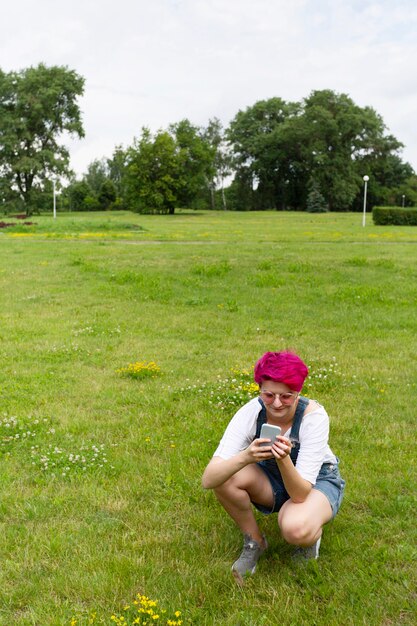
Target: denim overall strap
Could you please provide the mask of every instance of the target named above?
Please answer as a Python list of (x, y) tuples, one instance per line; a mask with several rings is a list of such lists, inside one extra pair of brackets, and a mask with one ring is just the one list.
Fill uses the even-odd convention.
[(258, 401), (261, 405), (261, 409), (259, 413), (257, 418), (257, 422), (255, 438), (259, 438), (262, 425), (267, 422), (266, 413), (266, 409), (264, 404), (261, 398), (259, 397), (258, 396)]
[(299, 432), (302, 421), (306, 407), (308, 406), (309, 400), (303, 396), (299, 396), (299, 398), (294, 418), (290, 434), (291, 439), (299, 441)]
[[(290, 433), (290, 437), (293, 443), (293, 446), (290, 454), (293, 464), (295, 465), (297, 459), (300, 446), (299, 441), (299, 432), (305, 410), (309, 402), (307, 398), (300, 396), (298, 402), (293, 422)], [(259, 397), (258, 400), (261, 405), (261, 410), (258, 415), (257, 420), (256, 434), (255, 438), (259, 438), (262, 425), (267, 421), (265, 404)]]

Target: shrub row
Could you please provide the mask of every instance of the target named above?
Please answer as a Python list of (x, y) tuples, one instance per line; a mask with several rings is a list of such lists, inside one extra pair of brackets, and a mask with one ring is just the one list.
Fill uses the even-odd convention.
[(391, 207), (373, 207), (372, 214), (374, 223), (377, 225), (417, 225), (417, 208), (413, 207), (402, 208), (400, 207)]

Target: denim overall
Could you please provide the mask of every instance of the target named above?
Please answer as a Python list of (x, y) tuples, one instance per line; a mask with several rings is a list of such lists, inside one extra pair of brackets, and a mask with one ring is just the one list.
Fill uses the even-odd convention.
[[(345, 481), (341, 478), (338, 467), (338, 464), (324, 463), (320, 469), (315, 488), (323, 492), (329, 500), (334, 517), (339, 509), (343, 496)], [(279, 511), (283, 504), (289, 499), (289, 495), (285, 488), (283, 480), (277, 464), (274, 457), (258, 463), (270, 480), (274, 495), (274, 506), (271, 510), (254, 502), (253, 504), (262, 512), (266, 514)], [(289, 437), (293, 447), (290, 453), (290, 458), (295, 466), (300, 448), (299, 433), (305, 410), (309, 402), (307, 398), (300, 396), (297, 405)], [(256, 434), (255, 438), (259, 438), (262, 425), (267, 422), (266, 409), (264, 404), (259, 397), (259, 401), (262, 407), (257, 419)]]

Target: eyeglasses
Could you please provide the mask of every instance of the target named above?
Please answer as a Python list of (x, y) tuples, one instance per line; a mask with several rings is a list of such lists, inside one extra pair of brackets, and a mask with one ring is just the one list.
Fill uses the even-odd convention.
[(292, 393), (288, 392), (282, 393), (275, 393), (268, 391), (264, 391), (260, 390), (260, 395), (265, 404), (270, 404), (274, 402), (277, 396), (282, 404), (292, 404), (299, 395), (299, 393)]

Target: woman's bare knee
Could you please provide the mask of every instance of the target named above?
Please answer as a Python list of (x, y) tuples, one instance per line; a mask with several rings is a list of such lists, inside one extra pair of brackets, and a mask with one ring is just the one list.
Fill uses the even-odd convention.
[(273, 500), (273, 495), (271, 486), (269, 481), (263, 472), (257, 466), (248, 466), (235, 474), (222, 484), (214, 488), (213, 490), (217, 498), (224, 506), (226, 502), (232, 502), (239, 506), (245, 507), (253, 501), (266, 506), (272, 506)]
[(228, 503), (233, 504), (237, 506), (247, 508), (250, 504), (250, 499), (246, 483), (243, 479), (236, 474), (222, 484), (214, 488), (213, 490), (219, 502), (225, 505)]
[(300, 504), (296, 504), (288, 502), (281, 509), (278, 520), (279, 525), (283, 538), (289, 543), (293, 545), (300, 545), (304, 546), (311, 545), (317, 538), (321, 531), (322, 527), (326, 520), (319, 514), (314, 515), (310, 507), (304, 503)]
[(313, 542), (314, 538), (317, 533), (317, 529), (313, 529), (306, 519), (299, 517), (295, 519), (285, 519), (280, 525), (281, 532), (284, 540), (293, 545), (309, 545), (310, 542)]
[(230, 494), (239, 490), (245, 490), (247, 481), (245, 481), (243, 476), (239, 476), (239, 472), (228, 479), (223, 483), (212, 489), (216, 494)]

